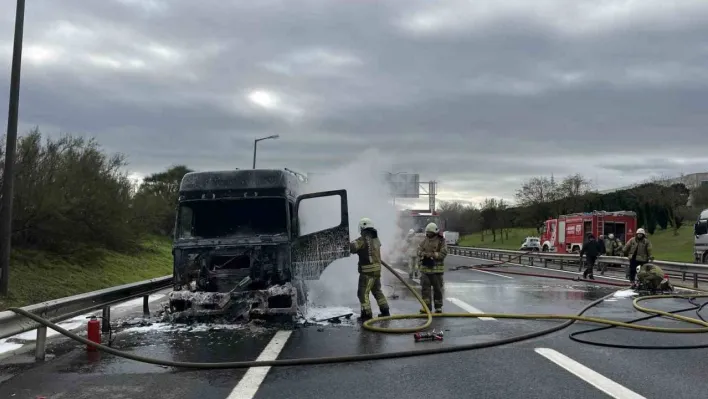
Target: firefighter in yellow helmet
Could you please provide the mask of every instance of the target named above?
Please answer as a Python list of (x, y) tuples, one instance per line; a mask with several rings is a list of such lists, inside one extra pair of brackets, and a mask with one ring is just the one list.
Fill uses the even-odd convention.
[[(444, 260), (448, 252), (444, 237), (440, 234), (438, 226), (434, 223), (429, 223), (425, 229), (425, 237), (418, 247), (418, 254), (420, 261), (420, 282), (422, 290), (422, 296), (428, 308), (432, 310), (430, 298), (432, 287), (433, 304), (436, 313), (442, 313), (443, 303), (443, 293), (444, 283), (443, 279), (444, 271)], [(425, 313), (422, 308), (420, 313)]]
[(362, 218), (359, 223), (359, 230), (361, 235), (350, 244), (350, 250), (352, 254), (357, 254), (359, 259), (358, 264), (358, 268), (359, 276), (357, 294), (361, 308), (361, 316), (360, 321), (365, 321), (373, 318), (369, 295), (373, 293), (380, 311), (379, 317), (390, 316), (389, 306), (386, 298), (382, 290), (381, 277), (381, 243), (378, 237), (378, 234), (371, 219), (367, 218)]

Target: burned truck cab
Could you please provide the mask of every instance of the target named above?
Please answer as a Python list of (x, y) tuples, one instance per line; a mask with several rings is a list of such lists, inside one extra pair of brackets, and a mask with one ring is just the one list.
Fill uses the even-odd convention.
[[(349, 256), (349, 231), (347, 193), (343, 190), (304, 194), (306, 181), (289, 170), (262, 170), (260, 169), (187, 173), (180, 184), (173, 248), (173, 265), (174, 287), (169, 296), (169, 309), (175, 321), (194, 318), (214, 317), (231, 320), (277, 316), (295, 317), (306, 303), (306, 280), (317, 280), (327, 266), (337, 259)], [(340, 212), (339, 225), (300, 236), (300, 211), (303, 201), (330, 196), (339, 197)]]

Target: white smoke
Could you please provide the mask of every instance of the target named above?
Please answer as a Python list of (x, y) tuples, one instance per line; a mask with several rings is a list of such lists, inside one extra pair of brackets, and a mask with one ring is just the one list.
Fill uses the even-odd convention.
[[(390, 169), (392, 162), (387, 156), (375, 150), (367, 150), (351, 163), (340, 168), (310, 177), (307, 192), (313, 192), (343, 189), (347, 190), (350, 232), (350, 242), (359, 236), (358, 223), (363, 216), (372, 219), (382, 244), (382, 256), (387, 260), (393, 250), (397, 233), (396, 209), (389, 195), (388, 189), (382, 180), (382, 174)], [(309, 302), (318, 306), (348, 306), (357, 303), (356, 291), (358, 278), (357, 257), (353, 256), (335, 261), (326, 268), (319, 281), (309, 281)], [(302, 201), (300, 213), (301, 235), (338, 225), (340, 218), (339, 196)]]

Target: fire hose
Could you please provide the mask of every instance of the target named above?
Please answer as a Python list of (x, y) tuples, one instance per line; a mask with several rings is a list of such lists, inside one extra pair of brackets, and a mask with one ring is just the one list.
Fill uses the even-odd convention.
[[(643, 307), (640, 302), (661, 298), (682, 298), (687, 299), (708, 298), (708, 294), (694, 295), (653, 295), (634, 299), (633, 305), (636, 310), (657, 317), (661, 316), (700, 326), (700, 328), (668, 328), (631, 324), (637, 320), (622, 322), (603, 318), (584, 316), (582, 315), (613, 295), (613, 293), (592, 302), (575, 315), (529, 314), (485, 313), (450, 313), (432, 314), (422, 298), (413, 287), (390, 266), (382, 261), (383, 266), (396, 276), (416, 298), (424, 310), (426, 314), (401, 314), (371, 319), (363, 323), (363, 329), (380, 333), (395, 334), (416, 332), (429, 328), (434, 318), (471, 318), (490, 317), (502, 319), (551, 320), (565, 320), (565, 322), (546, 329), (502, 339), (470, 344), (382, 353), (265, 361), (203, 362), (180, 362), (146, 357), (123, 351), (94, 342), (65, 329), (51, 321), (19, 308), (10, 308), (10, 310), (54, 330), (71, 339), (113, 355), (140, 362), (163, 366), (187, 369), (238, 369), (254, 367), (275, 367), (313, 365), (355, 362), (402, 358), (473, 350), (499, 346), (523, 341), (550, 334), (568, 327), (577, 321), (607, 325), (602, 329), (620, 327), (635, 330), (668, 333), (691, 334), (708, 332), (708, 322), (694, 318), (678, 315), (679, 311), (670, 312)], [(375, 326), (374, 324), (389, 320), (417, 319), (425, 318), (426, 322), (418, 326), (397, 328)], [(708, 345), (700, 346), (705, 349)]]

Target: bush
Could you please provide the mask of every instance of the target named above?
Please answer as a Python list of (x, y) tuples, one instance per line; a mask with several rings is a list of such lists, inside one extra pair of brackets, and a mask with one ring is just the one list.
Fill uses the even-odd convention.
[[(59, 254), (86, 254), (97, 248), (124, 251), (135, 249), (146, 230), (140, 223), (134, 223), (135, 213), (133, 207), (134, 188), (124, 171), (125, 159), (121, 154), (106, 155), (94, 140), (65, 135), (55, 140), (47, 138), (44, 142), (40, 131), (36, 129), (18, 139), (15, 175), (12, 239), (13, 247), (43, 249)], [(4, 154), (0, 154), (0, 159), (4, 165)]]

